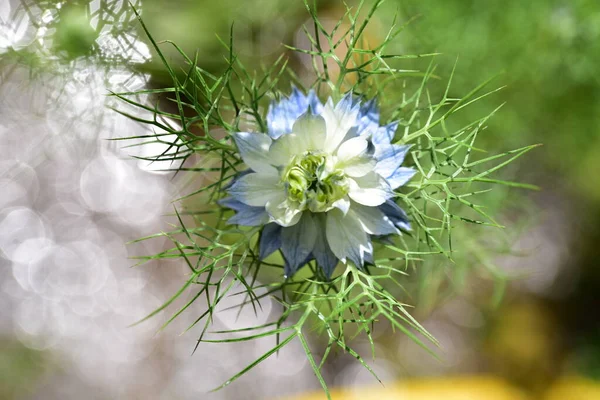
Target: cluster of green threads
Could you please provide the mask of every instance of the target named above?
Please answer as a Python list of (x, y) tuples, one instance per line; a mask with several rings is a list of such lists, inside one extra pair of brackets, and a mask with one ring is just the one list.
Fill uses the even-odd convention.
[(289, 200), (297, 204), (302, 208), (308, 208), (313, 212), (325, 212), (332, 208), (332, 204), (346, 195), (349, 190), (345, 181), (345, 175), (340, 171), (328, 171), (327, 164), (327, 159), (325, 155), (318, 152), (310, 151), (295, 157), (282, 175), (282, 179), (286, 186)]
[(335, 171), (319, 181), (319, 182), (315, 190), (308, 192), (309, 197), (308, 208), (313, 212), (322, 212), (330, 210), (335, 202), (345, 196), (348, 192), (345, 175), (340, 171)]

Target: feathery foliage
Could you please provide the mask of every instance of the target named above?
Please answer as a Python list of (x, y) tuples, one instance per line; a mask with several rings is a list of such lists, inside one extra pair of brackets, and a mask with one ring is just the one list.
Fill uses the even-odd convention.
[[(273, 347), (221, 386), (226, 386), (295, 339), (299, 341), (314, 372), (328, 397), (329, 393), (321, 371), (327, 358), (336, 347), (350, 354), (375, 375), (364, 358), (352, 349), (352, 339), (360, 335), (368, 338), (374, 352), (373, 328), (384, 321), (413, 340), (434, 356), (437, 342), (408, 312), (408, 305), (399, 300), (403, 295), (403, 279), (427, 260), (444, 260), (453, 265), (475, 263), (483, 265), (502, 287), (508, 277), (493, 265), (493, 260), (477, 237), (478, 227), (502, 228), (486, 208), (486, 193), (499, 187), (534, 188), (530, 185), (503, 179), (500, 171), (536, 146), (528, 146), (498, 154), (490, 154), (477, 147), (477, 139), (485, 130), (487, 121), (498, 109), (465, 126), (455, 126), (452, 115), (500, 89), (487, 89), (492, 80), (484, 82), (461, 98), (450, 96), (452, 75), (443, 91), (436, 91), (435, 53), (415, 55), (389, 54), (385, 49), (406, 27), (395, 20), (381, 42), (373, 45), (366, 38), (367, 27), (383, 1), (361, 2), (354, 8), (347, 7), (344, 16), (333, 26), (325, 26), (317, 16), (317, 9), (304, 0), (313, 24), (302, 28), (310, 44), (309, 48), (286, 46), (288, 51), (310, 59), (313, 70), (310, 83), (293, 72), (285, 52), (269, 66), (259, 71), (249, 71), (236, 55), (233, 36), (222, 41), (225, 50), (224, 73), (216, 75), (201, 68), (198, 63), (199, 55), (189, 56), (171, 41), (156, 42), (140, 17), (141, 24), (173, 82), (172, 87), (111, 94), (139, 111), (134, 113), (114, 110), (151, 128), (154, 133), (130, 139), (166, 144), (167, 151), (145, 160), (170, 162), (176, 174), (183, 174), (195, 188), (180, 200), (175, 212), (179, 223), (172, 231), (159, 233), (139, 240), (166, 237), (173, 243), (172, 248), (139, 260), (180, 258), (190, 268), (189, 277), (176, 294), (147, 318), (151, 318), (171, 305), (184, 294), (192, 296), (165, 324), (170, 322), (198, 301), (204, 308), (189, 328), (201, 326), (198, 342), (238, 342), (273, 337)], [(283, 279), (283, 261), (276, 254), (263, 261), (258, 258), (259, 228), (243, 228), (226, 224), (231, 213), (217, 204), (232, 178), (243, 169), (241, 159), (229, 134), (238, 130), (266, 132), (265, 113), (269, 100), (281, 98), (287, 92), (290, 82), (306, 90), (314, 88), (321, 98), (328, 96), (338, 99), (349, 91), (365, 98), (377, 97), (384, 121), (399, 121), (394, 143), (412, 145), (408, 161), (419, 173), (395, 194), (412, 221), (413, 230), (396, 239), (377, 244), (375, 266), (362, 271), (351, 265), (338, 267), (338, 274), (328, 281), (313, 262), (293, 277)], [(282, 310), (279, 318), (266, 324), (210, 333), (212, 318), (222, 300), (231, 296), (240, 299), (238, 307), (253, 307), (256, 311), (265, 298), (277, 301)], [(179, 70), (168, 61), (161, 50), (164, 45), (175, 48), (187, 67)], [(327, 343), (324, 353), (316, 356), (306, 337), (313, 331), (325, 338)], [(416, 61), (429, 63), (423, 71), (402, 68), (403, 63)], [(140, 102), (131, 96), (146, 94), (152, 102)]]

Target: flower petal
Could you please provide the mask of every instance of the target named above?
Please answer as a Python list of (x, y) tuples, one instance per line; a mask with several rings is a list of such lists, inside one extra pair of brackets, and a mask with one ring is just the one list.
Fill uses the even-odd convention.
[(394, 122), (384, 126), (379, 127), (372, 132), (371, 131), (371, 135), (373, 142), (377, 145), (390, 145), (394, 137), (399, 124), (398, 122)]
[(316, 225), (316, 235), (314, 247), (312, 253), (318, 265), (323, 271), (328, 278), (330, 278), (339, 261), (330, 248), (326, 236), (326, 215), (323, 213), (312, 214)]
[(274, 169), (270, 164), (268, 153), (272, 140), (268, 135), (260, 133), (236, 132), (233, 136), (243, 161), (253, 170), (259, 172), (268, 172)]
[(367, 134), (373, 134), (379, 127), (379, 112), (376, 103), (376, 99), (372, 99), (361, 104), (359, 111), (358, 118), (358, 135)]
[(282, 166), (288, 165), (292, 158), (296, 155), (301, 154), (309, 150), (316, 150), (321, 148), (325, 139), (326, 131), (325, 121), (322, 117), (305, 113), (296, 120), (293, 127), (293, 133), (287, 134), (275, 140), (271, 146), (268, 153), (268, 158), (273, 165)]
[(364, 263), (367, 264), (371, 265), (375, 265), (373, 257), (373, 255), (372, 251), (370, 252), (365, 252), (364, 257)]
[(373, 207), (380, 205), (393, 196), (393, 193), (387, 181), (373, 171), (361, 177), (348, 179), (350, 186), (348, 195), (351, 199), (360, 204)]
[(377, 172), (384, 177), (388, 176), (401, 165), (410, 147), (409, 145), (395, 145), (392, 144), (388, 145), (378, 145), (374, 156), (378, 159)]
[(241, 212), (237, 213), (229, 219), (228, 219), (227, 223), (231, 225), (250, 226), (259, 226), (264, 224), (269, 221), (269, 216), (263, 207), (250, 207), (249, 211)]
[(387, 180), (393, 190), (409, 181), (416, 172), (414, 169), (403, 167), (401, 165), (410, 146), (402, 145), (391, 145), (387, 146), (378, 146), (375, 155), (378, 161), (374, 171), (376, 172)]
[(280, 192), (269, 201), (266, 203), (265, 207), (272, 221), (282, 226), (287, 227), (295, 225), (300, 219), (302, 215), (302, 210), (296, 207), (288, 201), (285, 192)]
[(400, 233), (388, 216), (377, 207), (367, 207), (353, 202), (350, 212), (353, 212), (360, 222), (365, 232), (372, 235), (383, 235), (396, 234)]
[(330, 98), (323, 109), (321, 116), (325, 119), (327, 130), (327, 136), (322, 150), (333, 153), (344, 139), (349, 130), (356, 125), (358, 113), (358, 106), (354, 105), (350, 94), (348, 94), (334, 107), (333, 102)]
[(250, 206), (232, 198), (227, 198), (219, 201), (219, 204), (236, 211), (236, 214), (228, 220), (228, 223), (233, 225), (235, 224), (245, 226), (259, 226), (264, 224), (269, 221), (269, 216), (264, 207), (256, 207)]
[(282, 242), (281, 247), (282, 252), (287, 262), (285, 274), (290, 277), (300, 267), (305, 263), (313, 250), (317, 233), (317, 229), (311, 213), (303, 213), (302, 217), (298, 223), (293, 226), (282, 229), (281, 238)]
[(313, 114), (320, 114), (323, 107), (315, 92), (312, 90), (305, 96), (298, 88), (293, 87), (291, 95), (287, 98), (283, 98), (279, 101), (273, 101), (270, 106), (267, 115), (267, 122), (269, 135), (274, 139), (278, 138), (283, 135), (291, 132), (294, 123), (298, 117), (310, 109)]
[(373, 156), (375, 149), (369, 141), (363, 137), (354, 137), (347, 140), (340, 145), (338, 149), (336, 154), (339, 162), (343, 163), (364, 155)]
[(236, 181), (240, 179), (241, 177), (251, 173), (253, 173), (254, 172), (250, 169), (246, 169), (237, 173), (232, 179), (232, 180), (222, 187), (222, 189), (227, 191), (228, 190), (234, 185)]
[(388, 183), (389, 183), (391, 188), (394, 189), (404, 185), (415, 175), (417, 171), (411, 168), (403, 167), (399, 167), (394, 171), (392, 175), (387, 178)]
[(274, 165), (281, 166), (288, 165), (291, 160), (295, 155), (300, 154), (307, 150), (307, 143), (294, 133), (289, 133), (275, 140), (271, 146), (269, 152), (269, 158)]
[(349, 196), (344, 196), (344, 197), (336, 201), (332, 204), (333, 207), (338, 209), (343, 212), (344, 216), (347, 213), (350, 207), (350, 201), (348, 197)]
[(230, 195), (239, 201), (250, 206), (263, 207), (271, 200), (278, 197), (284, 192), (284, 188), (279, 185), (279, 177), (275, 174), (249, 173), (249, 174), (239, 177), (234, 183), (228, 191)]
[(411, 229), (408, 217), (405, 211), (392, 200), (390, 199), (378, 207), (381, 211), (387, 215), (394, 225), (403, 230), (410, 231)]
[(333, 209), (327, 213), (326, 228), (326, 233), (327, 241), (332, 252), (345, 264), (349, 258), (357, 267), (362, 267), (364, 262), (364, 254), (371, 251), (372, 247), (368, 236), (363, 229), (361, 224), (357, 217), (352, 212), (345, 215), (339, 210)]
[(275, 223), (270, 223), (265, 225), (262, 231), (260, 239), (259, 252), (259, 256), (260, 260), (263, 260), (274, 252), (281, 247), (281, 231), (282, 227)]
[(317, 150), (321, 148), (326, 137), (326, 124), (324, 118), (319, 115), (313, 115), (307, 112), (298, 118), (294, 124), (292, 131), (301, 139), (305, 142), (305, 146), (307, 150)]
[(376, 161), (373, 157), (375, 150), (375, 148), (371, 141), (366, 139), (363, 137), (354, 137), (342, 143), (338, 149), (337, 154), (338, 162), (337, 167), (342, 169), (348, 176), (357, 177), (363, 176), (374, 169)]

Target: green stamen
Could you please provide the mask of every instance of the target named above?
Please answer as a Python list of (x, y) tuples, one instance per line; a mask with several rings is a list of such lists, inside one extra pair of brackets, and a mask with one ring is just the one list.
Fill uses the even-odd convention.
[(342, 198), (348, 193), (348, 189), (345, 176), (342, 171), (328, 171), (327, 164), (327, 157), (323, 154), (310, 151), (295, 157), (282, 175), (282, 180), (287, 188), (288, 199), (313, 212), (325, 212), (331, 209), (334, 202)]

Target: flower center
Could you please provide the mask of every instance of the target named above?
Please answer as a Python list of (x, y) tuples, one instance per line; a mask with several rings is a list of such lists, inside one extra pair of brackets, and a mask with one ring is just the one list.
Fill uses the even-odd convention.
[(282, 175), (282, 180), (286, 187), (288, 199), (296, 204), (303, 209), (307, 208), (313, 212), (325, 212), (331, 209), (336, 201), (344, 197), (348, 192), (348, 187), (344, 173), (341, 171), (333, 169), (331, 160), (322, 152), (309, 151), (296, 156), (284, 171)]

